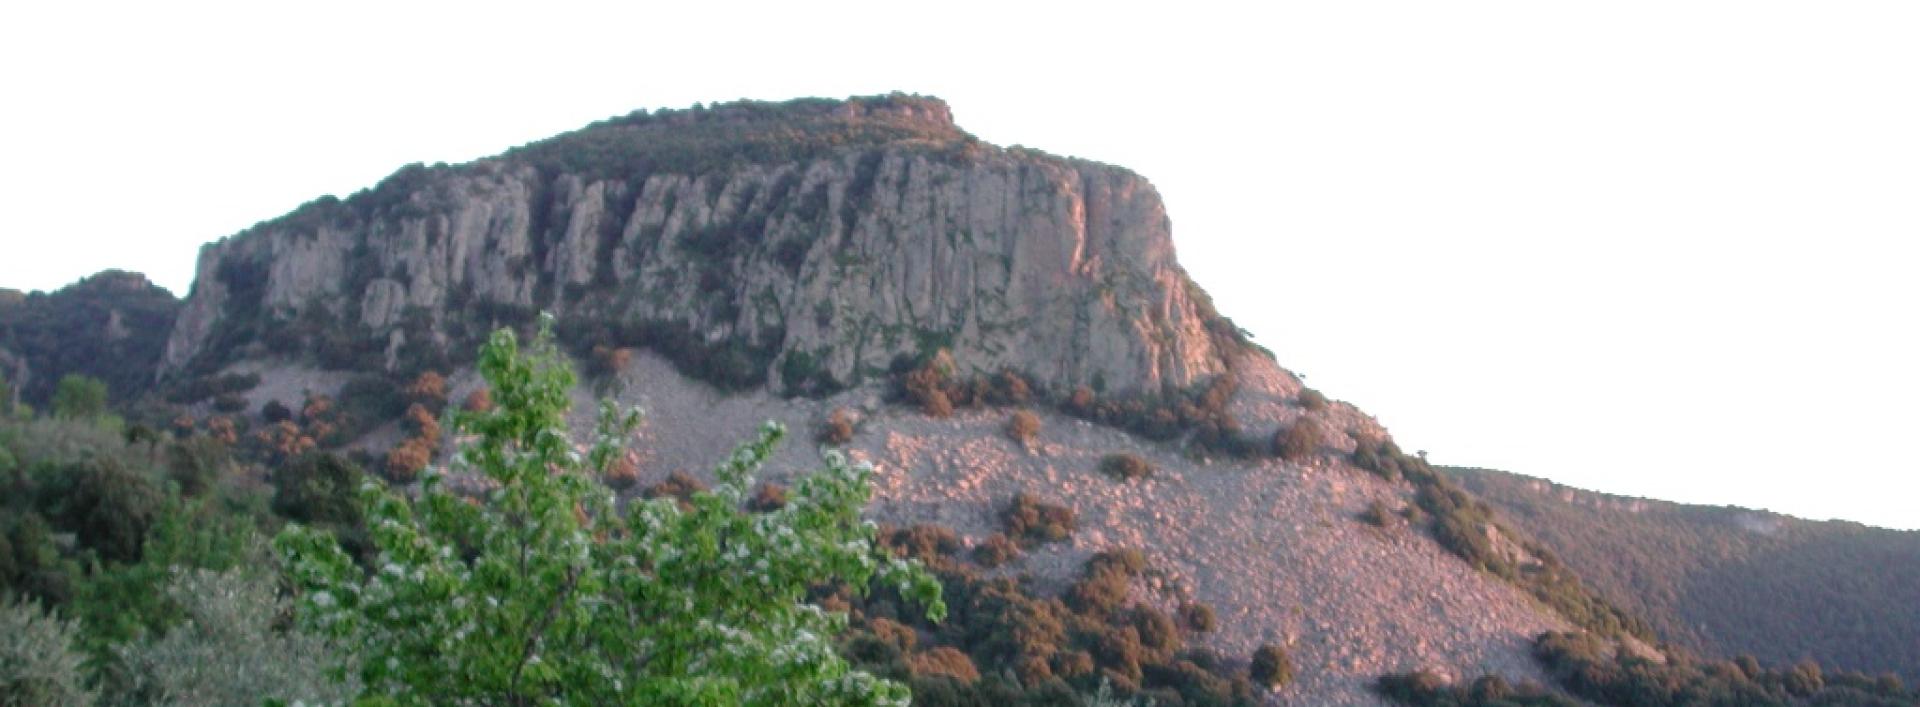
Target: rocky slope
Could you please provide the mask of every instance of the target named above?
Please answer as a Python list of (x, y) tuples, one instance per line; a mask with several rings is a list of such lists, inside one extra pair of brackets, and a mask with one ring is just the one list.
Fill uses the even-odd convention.
[[(849, 451), (881, 468), (872, 517), (892, 523), (939, 522), (978, 544), (1015, 491), (1031, 490), (1075, 509), (1083, 522), (1069, 543), (1038, 548), (1005, 572), (1031, 574), (1041, 588), (1062, 586), (1093, 551), (1137, 546), (1157, 570), (1136, 598), (1168, 608), (1193, 598), (1215, 606), (1222, 629), (1201, 639), (1240, 662), (1263, 642), (1290, 646), (1300, 682), (1270, 700), (1295, 705), (1379, 704), (1366, 686), (1382, 673), (1429, 669), (1468, 679), (1492, 671), (1516, 680), (1540, 679), (1527, 651), (1532, 636), (1570, 624), (1508, 583), (1452, 555), (1417, 525), (1394, 518), (1372, 526), (1357, 518), (1373, 503), (1399, 510), (1415, 503), (1417, 486), (1358, 469), (1347, 455), (1386, 436), (1375, 421), (1345, 404), (1305, 401), (1300, 381), (1246, 342), (1177, 265), (1166, 212), (1149, 183), (1119, 168), (982, 144), (959, 130), (938, 100), (894, 96), (631, 115), (464, 166), (412, 167), (347, 200), (324, 199), (203, 249), (196, 283), (167, 344), (162, 375), (184, 380), (219, 372), (257, 374), (246, 408), (337, 390), (350, 372), (440, 370), (454, 374), (456, 401), (474, 386), (460, 359), (491, 326), (527, 324), (536, 310), (556, 312), (563, 338), (600, 370), (597, 385), (651, 413), (637, 445), (643, 482), (712, 465), (762, 419), (782, 419), (798, 432), (774, 463), (775, 477), (814, 467), (816, 450), (806, 439), (831, 409), (850, 408), (862, 419)], [(1079, 388), (1150, 426), (1194, 417), (1257, 448), (1245, 458), (1194, 443), (1195, 428), (1158, 442), (1042, 410), (1043, 432), (1030, 450), (1002, 435), (1008, 409), (976, 407), (944, 420), (884, 401), (895, 362), (945, 349), (959, 374), (1019, 371), (1039, 389), (1035, 406), (1060, 405)], [(1104, 453), (1137, 452), (1162, 470), (1149, 481), (1116, 484), (1095, 470)], [(1295, 462), (1272, 458), (1270, 440), (1307, 422), (1323, 432)], [(379, 454), (399, 438), (392, 422), (355, 444)]]
[[(1169, 445), (1151, 443), (1113, 429), (1042, 411), (1041, 433), (1029, 448), (1003, 434), (1009, 410), (971, 410), (940, 420), (882, 401), (876, 390), (854, 390), (819, 400), (754, 393), (728, 396), (680, 375), (663, 359), (643, 352), (621, 371), (618, 399), (647, 411), (638, 439), (642, 486), (682, 470), (701, 476), (765, 419), (780, 420), (795, 432), (769, 465), (768, 477), (777, 481), (820, 466), (811, 434), (831, 409), (851, 409), (861, 421), (847, 453), (877, 465), (872, 519), (891, 524), (934, 523), (955, 529), (968, 544), (977, 544), (1002, 527), (998, 516), (1016, 492), (1029, 491), (1075, 510), (1081, 526), (1066, 543), (1039, 546), (1002, 571), (1033, 575), (1041, 588), (1063, 589), (1088, 557), (1101, 549), (1142, 548), (1157, 577), (1135, 588), (1136, 598), (1167, 609), (1193, 599), (1213, 606), (1222, 628), (1200, 642), (1241, 661), (1263, 642), (1287, 646), (1297, 667), (1298, 683), (1271, 696), (1270, 703), (1302, 706), (1383, 704), (1367, 688), (1381, 674), (1426, 669), (1468, 678), (1491, 672), (1519, 680), (1547, 681), (1528, 656), (1530, 641), (1542, 631), (1567, 629), (1567, 623), (1500, 580), (1475, 570), (1404, 522), (1377, 529), (1356, 519), (1372, 500), (1398, 508), (1411, 502), (1411, 492), (1328, 455), (1306, 463), (1198, 461)], [(1115, 482), (1097, 470), (1103, 454), (1139, 453), (1158, 469), (1150, 480)], [(1331, 427), (1371, 425), (1359, 412), (1338, 403), (1318, 414), (1279, 404), (1274, 413), (1292, 420), (1311, 414)], [(575, 398), (575, 428), (591, 427), (593, 394), (584, 387)]]
[(465, 166), (412, 167), (345, 201), (326, 199), (202, 249), (195, 286), (166, 348), (165, 368), (211, 367), (267, 349), (283, 352), (347, 350), (340, 358), (402, 368), (410, 357), (463, 353), (488, 326), (551, 310), (593, 338), (670, 349), (700, 377), (742, 388), (768, 381), (782, 391), (829, 390), (876, 376), (898, 356), (946, 346), (964, 366), (981, 371), (1018, 370), (1046, 386), (1158, 391), (1190, 385), (1222, 372), (1234, 331), (1216, 316), (1175, 261), (1168, 218), (1152, 185), (1123, 169), (980, 144), (954, 127), (947, 107), (937, 100), (895, 96), (842, 102), (750, 103), (621, 118)]

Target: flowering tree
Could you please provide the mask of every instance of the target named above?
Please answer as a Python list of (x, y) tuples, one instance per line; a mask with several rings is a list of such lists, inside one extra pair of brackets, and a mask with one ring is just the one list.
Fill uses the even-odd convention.
[(454, 456), (453, 469), (483, 474), (495, 487), (477, 504), (443, 489), (439, 470), (428, 470), (417, 499), (370, 486), (363, 491), (377, 558), (371, 575), (356, 567), (330, 535), (294, 526), (275, 540), (301, 596), (303, 622), (348, 644), (369, 701), (399, 704), (785, 705), (790, 704), (905, 705), (907, 688), (852, 669), (835, 654), (832, 639), (845, 628), (846, 618), (804, 602), (808, 586), (838, 579), (858, 588), (880, 580), (921, 603), (934, 621), (945, 617), (938, 582), (921, 567), (875, 550), (875, 527), (860, 520), (871, 470), (828, 453), (825, 469), (794, 484), (785, 507), (761, 514), (741, 511), (759, 467), (785, 431), (771, 422), (718, 468), (713, 489), (695, 494), (684, 508), (669, 498), (633, 503), (618, 513), (612, 493), (594, 480), (623, 453), (620, 442), (638, 419), (603, 402), (596, 444), (584, 455), (574, 449), (563, 420), (575, 378), (544, 330), (524, 354), (510, 331), (495, 332), (477, 363), (493, 394), (491, 409), (456, 413), (455, 425), (475, 439)]

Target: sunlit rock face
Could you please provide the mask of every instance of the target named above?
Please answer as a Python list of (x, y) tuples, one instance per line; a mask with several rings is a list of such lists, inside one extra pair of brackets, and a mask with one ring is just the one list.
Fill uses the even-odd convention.
[(1185, 387), (1224, 371), (1236, 338), (1177, 264), (1164, 205), (1148, 181), (1121, 168), (984, 144), (955, 128), (946, 105), (935, 99), (893, 96), (866, 99), (737, 104), (617, 118), (464, 166), (411, 167), (345, 201), (327, 198), (204, 248), (192, 294), (167, 346), (165, 368), (172, 372), (267, 353), (312, 353), (320, 336), (394, 367), (422, 351), (463, 351), (490, 325), (552, 311), (575, 337), (692, 351), (736, 383), (762, 381), (778, 391), (844, 386), (881, 375), (896, 358), (947, 347), (963, 370), (1014, 370), (1056, 390), (1086, 385), (1123, 393)]

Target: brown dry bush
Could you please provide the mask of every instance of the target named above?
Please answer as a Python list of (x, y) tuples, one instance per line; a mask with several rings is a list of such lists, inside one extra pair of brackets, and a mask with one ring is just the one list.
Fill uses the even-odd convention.
[(1180, 607), (1180, 614), (1183, 622), (1189, 630), (1198, 633), (1205, 633), (1214, 631), (1217, 627), (1217, 621), (1213, 609), (1207, 605), (1190, 601)]
[(1043, 501), (1030, 493), (1020, 492), (1015, 495), (1003, 516), (1007, 536), (1028, 548), (1041, 543), (1064, 541), (1070, 537), (1076, 525), (1076, 514), (1070, 509), (1059, 504)]
[(851, 441), (855, 430), (852, 418), (845, 408), (836, 408), (828, 417), (816, 437), (819, 443), (834, 446), (842, 446)]
[(603, 474), (603, 480), (611, 488), (617, 491), (623, 491), (635, 485), (639, 479), (639, 466), (630, 453), (618, 456), (613, 459)]
[(474, 390), (467, 395), (462, 406), (465, 411), (472, 413), (483, 413), (493, 410), (493, 403), (489, 389), (483, 387)]
[(1024, 447), (1033, 445), (1041, 428), (1041, 422), (1036, 414), (1028, 410), (1020, 410), (1011, 415), (1006, 426), (1006, 432), (1009, 437)]
[(1319, 451), (1324, 439), (1320, 424), (1312, 419), (1303, 417), (1287, 430), (1276, 433), (1274, 441), (1275, 452), (1284, 459), (1296, 462), (1303, 461)]
[(943, 646), (912, 654), (906, 659), (913, 675), (920, 676), (936, 675), (950, 677), (965, 683), (970, 683), (979, 679), (978, 670), (968, 655), (954, 648)]
[(649, 499), (668, 497), (674, 498), (684, 507), (689, 507), (691, 497), (696, 493), (704, 491), (709, 487), (683, 470), (677, 470), (670, 473), (666, 479), (651, 485), (642, 491), (643, 497)]
[(1153, 471), (1152, 465), (1138, 455), (1127, 453), (1117, 453), (1104, 456), (1099, 467), (1102, 472), (1116, 480), (1127, 481), (1150, 477)]
[(446, 379), (436, 371), (429, 370), (423, 372), (403, 389), (404, 396), (411, 403), (423, 406), (436, 414), (446, 406), (448, 396)]
[(983, 542), (975, 547), (974, 552), (975, 562), (987, 568), (994, 568), (1005, 564), (1017, 558), (1020, 552), (1019, 547), (1003, 533), (996, 532), (987, 537)]
[(404, 441), (390, 450), (386, 458), (384, 468), (389, 479), (398, 485), (412, 482), (425, 467), (430, 463), (433, 451), (431, 444), (420, 438), (415, 437)]
[(756, 488), (753, 495), (747, 502), (747, 510), (754, 512), (770, 512), (784, 507), (787, 502), (787, 490), (785, 486), (771, 482), (762, 482)]

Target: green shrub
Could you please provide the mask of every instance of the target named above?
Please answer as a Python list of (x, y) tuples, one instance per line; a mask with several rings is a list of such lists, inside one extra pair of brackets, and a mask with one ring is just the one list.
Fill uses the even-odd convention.
[(197, 435), (192, 437), (176, 440), (168, 444), (165, 466), (167, 477), (179, 487), (180, 493), (188, 497), (198, 497), (211, 490), (224, 473), (230, 462), (229, 450), (225, 444), (204, 435)]
[(399, 387), (391, 381), (378, 376), (357, 376), (344, 384), (336, 397), (340, 434), (344, 440), (356, 439), (384, 423), (400, 418), (407, 408), (408, 404)]
[(1215, 612), (1209, 605), (1193, 602), (1181, 605), (1180, 614), (1184, 623), (1189, 630), (1198, 633), (1208, 633), (1213, 631), (1217, 628)]
[(1375, 527), (1386, 528), (1392, 521), (1394, 515), (1382, 501), (1372, 500), (1359, 516), (1360, 520)]
[(1099, 467), (1102, 472), (1114, 479), (1124, 481), (1129, 481), (1151, 477), (1154, 470), (1150, 463), (1138, 455), (1127, 453), (1115, 453), (1104, 456), (1101, 460)]
[(431, 474), (415, 496), (384, 492), (365, 507), (384, 566), (372, 577), (353, 564), (331, 536), (292, 526), (275, 539), (299, 597), (302, 626), (327, 628), (342, 638), (362, 668), (363, 698), (401, 703), (738, 704), (763, 694), (797, 704), (899, 704), (908, 698), (905, 687), (850, 668), (833, 650), (845, 622), (805, 605), (808, 587), (838, 583), (863, 589), (878, 582), (925, 606), (930, 621), (945, 619), (940, 584), (918, 566), (878, 556), (873, 526), (860, 522), (872, 471), (828, 454), (825, 470), (796, 482), (793, 503), (782, 511), (749, 517), (738, 507), (785, 430), (771, 422), (716, 469), (717, 487), (679, 502), (657, 499), (634, 504), (621, 514), (594, 475), (625, 450), (618, 445), (638, 421), (607, 404), (595, 446), (585, 455), (573, 450), (565, 423), (575, 378), (544, 330), (528, 355), (510, 332), (497, 332), (480, 355), (479, 368), (497, 395), (491, 412), (455, 416), (457, 428), (474, 440), (459, 453), (499, 488), (477, 505), (453, 495)]
[(96, 695), (88, 688), (83, 668), (84, 659), (77, 649), (79, 631), (75, 625), (52, 614), (34, 602), (18, 602), (9, 598), (0, 601), (0, 705), (11, 707), (82, 707), (93, 704)]
[(275, 423), (293, 420), (293, 411), (279, 400), (270, 400), (261, 407), (261, 418), (268, 423)]
[(334, 532), (352, 555), (361, 556), (370, 548), (370, 539), (364, 526), (359, 496), (361, 486), (365, 481), (365, 474), (361, 467), (335, 454), (316, 452), (295, 457), (273, 471), (270, 479), (273, 489), (270, 505), (273, 512), (289, 520)]
[(104, 559), (122, 562), (138, 561), (148, 530), (161, 511), (166, 496), (146, 476), (132, 469), (115, 457), (101, 456), (58, 467), (42, 490), (43, 507), (51, 511), (49, 517), (57, 527), (74, 533), (82, 546), (95, 552)]
[(1291, 683), (1294, 677), (1293, 668), (1290, 658), (1284, 649), (1276, 645), (1266, 644), (1257, 649), (1253, 655), (1249, 670), (1250, 677), (1256, 684), (1275, 689), (1283, 687)]
[(225, 414), (232, 414), (239, 413), (247, 409), (248, 403), (246, 398), (238, 394), (229, 393), (216, 396), (212, 405), (213, 409), (217, 412)]
[(329, 668), (347, 661), (329, 640), (298, 630), (282, 630), (276, 625), (292, 612), (291, 602), (278, 596), (274, 580), (233, 570), (222, 572), (195, 570), (181, 573), (166, 587), (166, 595), (181, 607), (183, 622), (159, 637), (116, 647), (121, 669), (114, 691), (119, 702), (191, 705), (252, 705), (266, 701), (287, 704), (346, 704), (359, 692), (353, 670), (346, 671), (346, 681), (334, 681)]
[(1310, 412), (1320, 412), (1326, 410), (1329, 405), (1328, 399), (1319, 391), (1309, 388), (1303, 388), (1299, 395), (1298, 401), (1301, 407)]
[(96, 417), (106, 412), (108, 396), (107, 386), (103, 381), (83, 375), (69, 374), (60, 378), (52, 399), (54, 414), (59, 417), (70, 419), (84, 419)]
[(1296, 462), (1304, 461), (1317, 453), (1324, 442), (1324, 436), (1320, 424), (1312, 418), (1301, 417), (1287, 430), (1275, 434), (1274, 449), (1276, 454), (1286, 460)]

